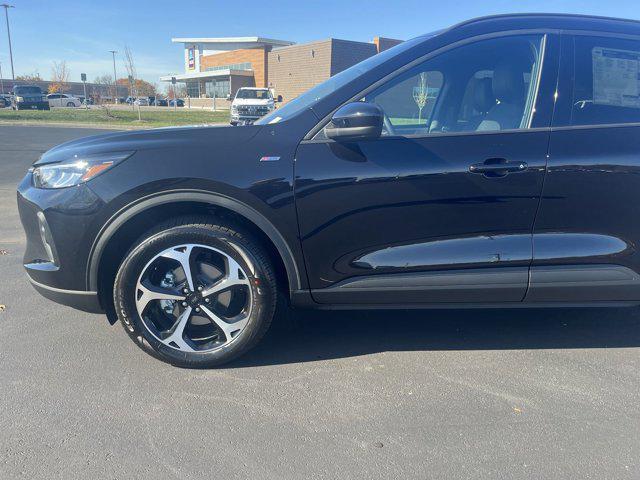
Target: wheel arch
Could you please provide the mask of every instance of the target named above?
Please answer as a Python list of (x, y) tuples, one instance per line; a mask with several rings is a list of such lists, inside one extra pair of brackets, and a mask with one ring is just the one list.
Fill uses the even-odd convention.
[(105, 254), (117, 234), (133, 220), (140, 215), (161, 207), (166, 207), (180, 205), (187, 206), (196, 204), (231, 212), (259, 231), (270, 243), (282, 264), (286, 278), (289, 294), (301, 288), (301, 278), (299, 269), (292, 250), (280, 232), (266, 217), (250, 206), (236, 199), (221, 194), (196, 190), (176, 190), (168, 192), (163, 192), (141, 198), (122, 208), (111, 217), (101, 229), (93, 243), (87, 264), (86, 281), (88, 291), (100, 291), (100, 276)]

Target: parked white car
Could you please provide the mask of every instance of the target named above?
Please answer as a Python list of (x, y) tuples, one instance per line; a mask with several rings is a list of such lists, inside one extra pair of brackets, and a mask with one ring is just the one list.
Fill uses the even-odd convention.
[(147, 97), (138, 97), (134, 102), (135, 105), (140, 106), (149, 106), (149, 101)]
[(77, 98), (67, 94), (61, 94), (55, 93), (47, 95), (48, 102), (50, 107), (80, 107), (83, 103)]

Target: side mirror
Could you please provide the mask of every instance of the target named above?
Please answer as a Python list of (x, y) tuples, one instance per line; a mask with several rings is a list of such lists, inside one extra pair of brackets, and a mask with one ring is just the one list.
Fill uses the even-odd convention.
[(377, 104), (364, 102), (352, 102), (341, 107), (336, 111), (332, 117), (331, 121), (324, 129), (327, 137), (336, 141), (355, 141), (379, 138), (382, 132), (384, 114), (381, 108)]
[(283, 99), (282, 95), (278, 95), (276, 99), (277, 104), (278, 103), (280, 103), (284, 100)]

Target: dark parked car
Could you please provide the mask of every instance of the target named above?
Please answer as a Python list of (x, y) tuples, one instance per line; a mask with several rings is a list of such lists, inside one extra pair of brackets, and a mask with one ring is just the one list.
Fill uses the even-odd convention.
[(33, 85), (17, 85), (13, 87), (12, 108), (16, 110), (25, 109), (50, 110), (49, 102), (46, 96), (42, 91), (40, 87)]
[(9, 106), (11, 105), (11, 101), (10, 96), (1, 95), (0, 93), (0, 108), (4, 108)]
[(184, 107), (185, 103), (184, 100), (180, 99), (174, 100), (173, 99), (169, 101), (169, 106), (171, 106)]
[(158, 97), (156, 97), (154, 104), (157, 106), (168, 106), (168, 102), (167, 99), (163, 99)]
[(106, 134), (68, 142), (45, 153), (27, 174), (18, 189), (19, 211), (28, 239), (24, 261), (30, 280), (41, 294), (65, 304), (119, 318), (132, 339), (165, 361), (184, 366), (213, 366), (236, 357), (257, 343), (269, 327), (277, 305), (326, 309), (353, 308), (509, 307), (635, 305), (640, 304), (640, 88), (637, 74), (640, 63), (640, 22), (579, 16), (534, 14), (499, 16), (477, 19), (402, 43), (334, 76), (250, 126), (176, 128)]

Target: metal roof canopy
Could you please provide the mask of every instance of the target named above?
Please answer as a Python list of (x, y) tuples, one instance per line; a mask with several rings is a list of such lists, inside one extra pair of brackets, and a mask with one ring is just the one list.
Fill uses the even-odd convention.
[(255, 36), (249, 37), (180, 37), (170, 39), (173, 43), (196, 44), (201, 44), (206, 45), (208, 49), (215, 50), (233, 50), (241, 48), (257, 48), (265, 46), (278, 47), (293, 45), (296, 42), (266, 38)]
[(174, 76), (178, 82), (183, 82), (189, 80), (212, 78), (229, 77), (230, 75), (249, 76), (253, 76), (253, 70), (220, 69), (222, 70), (214, 70), (181, 74), (160, 76), (160, 80), (166, 82), (171, 82)]

